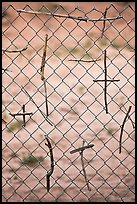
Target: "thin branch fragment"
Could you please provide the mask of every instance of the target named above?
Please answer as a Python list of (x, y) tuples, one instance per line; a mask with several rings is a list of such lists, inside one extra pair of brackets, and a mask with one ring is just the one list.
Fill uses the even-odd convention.
[[(121, 80), (118, 79), (111, 79), (109, 80), (107, 79), (108, 82), (117, 82)], [(100, 80), (92, 80), (95, 82), (102, 82), (106, 81), (102, 79)]]
[(123, 132), (125, 123), (130, 111), (132, 106), (129, 106), (129, 108), (124, 119), (121, 129), (120, 137), (119, 144), (119, 155), (121, 152), (121, 145)]
[(21, 52), (27, 50), (28, 47), (24, 47), (24, 48), (16, 50), (10, 50), (4, 49), (2, 48), (3, 53), (4, 52), (13, 53)]
[(64, 18), (68, 18), (81, 21), (86, 21), (84, 22), (90, 21), (94, 22), (101, 21), (105, 21), (116, 20), (124, 17), (120, 16), (119, 16), (111, 18), (96, 19), (92, 19), (87, 17), (82, 18), (84, 17), (79, 17), (67, 15), (57, 14), (50, 13), (44, 12), (33, 11), (29, 11), (18, 9), (15, 11), (19, 12), (32, 14), (43, 15), (49, 15), (55, 17), (59, 17), (60, 19), (60, 17)]
[[(105, 27), (105, 25), (106, 21), (103, 21), (103, 26), (101, 38), (102, 38), (104, 33)], [(107, 7), (104, 13), (104, 20), (106, 17), (107, 11)]]
[[(25, 123), (25, 115), (27, 114), (23, 114), (23, 118), (24, 128), (26, 124)], [(23, 113), (25, 113), (25, 105), (23, 105)]]
[(106, 110), (106, 114), (108, 114), (107, 100), (107, 73), (106, 60), (106, 50), (104, 50), (104, 61), (105, 75), (105, 82), (104, 95), (105, 104)]
[[(129, 115), (128, 116), (128, 117), (132, 124), (134, 130), (134, 127), (135, 129), (134, 123)], [(124, 109), (127, 111), (127, 110), (123, 104)]]
[(88, 60), (74, 59), (70, 59), (67, 61), (72, 61), (85, 62), (95, 62), (100, 60), (102, 59), (98, 59)]
[(16, 114), (9, 113), (10, 115), (14, 117), (17, 116), (21, 116), (22, 114), (22, 116), (34, 114), (31, 112), (29, 113), (14, 113)]
[[(83, 156), (83, 149), (80, 153), (81, 157), (82, 170), (83, 170), (85, 180), (88, 190), (91, 191), (91, 189), (89, 185), (86, 173), (84, 165)], [(83, 147), (84, 145), (84, 140), (83, 142)]]
[(50, 151), (50, 156), (51, 164), (51, 168), (47, 174), (46, 176), (47, 178), (47, 190), (49, 193), (50, 187), (50, 177), (52, 174), (54, 170), (54, 161), (52, 147), (50, 142), (48, 138), (46, 136), (47, 144), (45, 142), (46, 147), (47, 145)]
[(47, 118), (49, 116), (48, 107), (47, 94), (46, 82), (47, 81), (43, 79), (45, 92), (45, 100), (46, 108)]
[(88, 148), (91, 148), (95, 145), (93, 144), (85, 146), (84, 146), (71, 151), (69, 152), (72, 154), (76, 152), (83, 151)]
[(47, 47), (48, 36), (47, 33), (45, 39), (45, 43), (44, 47), (42, 60), (41, 65), (41, 80), (45, 79), (44, 78), (44, 70), (45, 64), (46, 60), (45, 62), (46, 57)]

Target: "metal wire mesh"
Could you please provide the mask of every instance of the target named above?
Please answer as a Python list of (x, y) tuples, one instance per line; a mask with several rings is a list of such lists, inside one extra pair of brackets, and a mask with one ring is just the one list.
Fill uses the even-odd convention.
[[(3, 134), (2, 141), (2, 194), (3, 202), (30, 202), (64, 201), (103, 202), (134, 201), (135, 197), (135, 135), (134, 130), (135, 122), (134, 118), (135, 114), (135, 86), (134, 43), (135, 25), (134, 18), (135, 12), (133, 6), (127, 5), (119, 11), (115, 5), (111, 4), (102, 12), (97, 7), (90, 8), (87, 13), (78, 7), (68, 10), (59, 4), (53, 10), (44, 5), (37, 12), (29, 5), (19, 9), (11, 5), (4, 8), (2, 20), (2, 127)], [(45, 50), (45, 59), (42, 63), (46, 34), (47, 36), (47, 46)], [(120, 135), (121, 133), (121, 153), (119, 153)]]

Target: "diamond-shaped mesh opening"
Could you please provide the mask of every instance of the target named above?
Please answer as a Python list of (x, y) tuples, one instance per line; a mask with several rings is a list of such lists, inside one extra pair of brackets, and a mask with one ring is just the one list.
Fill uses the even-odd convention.
[[(12, 2), (3, 2), (2, 19), (2, 141), (2, 198), (3, 202), (90, 202), (135, 202), (135, 196), (135, 15), (134, 2), (119, 2), (111, 4), (107, 2), (80, 2), (61, 2), (61, 4), (48, 2)], [(45, 43), (45, 35), (48, 35), (44, 67), (44, 79), (42, 79), (41, 67)], [(118, 151), (121, 144), (121, 153)], [(48, 174), (50, 183), (48, 187)]]

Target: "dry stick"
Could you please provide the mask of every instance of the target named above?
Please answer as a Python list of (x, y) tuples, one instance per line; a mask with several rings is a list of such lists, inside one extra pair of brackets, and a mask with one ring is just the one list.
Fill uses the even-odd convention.
[(48, 107), (47, 94), (46, 82), (47, 81), (43, 79), (45, 91), (45, 98), (46, 110), (47, 116), (49, 116)]
[[(26, 124), (25, 123), (25, 115), (23, 115), (23, 118), (24, 128)], [(23, 103), (23, 113), (25, 113), (25, 105)]]
[(102, 59), (98, 59), (88, 60), (74, 59), (70, 59), (67, 61), (76, 61), (80, 62), (78, 61), (83, 62), (95, 62), (100, 60)]
[[(83, 156), (83, 149), (80, 153), (81, 157), (82, 170), (83, 170), (85, 180), (88, 190), (91, 191), (91, 189), (89, 185), (86, 173), (84, 165)], [(84, 145), (84, 139), (83, 141), (83, 147)]]
[(69, 152), (72, 154), (77, 152), (82, 151), (88, 148), (91, 148), (95, 145), (93, 144), (85, 146), (84, 146), (71, 151)]
[[(117, 79), (107, 79), (107, 81), (112, 82), (117, 82), (121, 80)], [(106, 80), (101, 79), (103, 80), (92, 80), (95, 82), (104, 82)]]
[[(134, 127), (135, 129), (134, 123), (129, 115), (128, 116), (128, 117), (130, 120), (132, 124), (134, 130)], [(124, 109), (127, 111), (127, 110), (123, 104)], [(124, 111), (123, 110), (123, 112), (124, 112)]]
[(45, 39), (45, 43), (44, 47), (42, 60), (41, 67), (41, 80), (45, 79), (44, 78), (44, 70), (45, 64), (46, 60), (45, 62), (46, 57), (47, 43), (48, 37), (47, 33)]
[(16, 114), (9, 113), (10, 115), (14, 117), (17, 116), (23, 116), (23, 122), (24, 128), (26, 124), (25, 121), (25, 116), (28, 115), (32, 115), (33, 113), (32, 112), (28, 113), (25, 113), (25, 105), (23, 105), (23, 113), (14, 113)]
[(46, 109), (47, 117), (49, 115), (48, 110), (47, 94), (46, 83), (46, 81), (44, 75), (44, 69), (46, 61), (45, 59), (46, 59), (47, 44), (48, 38), (48, 37), (47, 33), (45, 39), (45, 43), (44, 47), (42, 60), (41, 65), (41, 81), (42, 79), (44, 83), (45, 93), (45, 99)]
[(7, 50), (2, 48), (2, 51), (5, 52), (13, 53), (25, 51), (28, 47), (24, 47), (24, 48), (16, 50)]
[(25, 89), (26, 88), (22, 87), (23, 88), (25, 93), (29, 96), (30, 99), (35, 105), (40, 112), (44, 118), (44, 120), (45, 118), (47, 122), (52, 126), (54, 125), (50, 122), (52, 121), (48, 121), (50, 120), (45, 117), (46, 116), (45, 113), (43, 113), (33, 99)]
[[(101, 38), (102, 38), (104, 33), (105, 27), (105, 25), (106, 21), (103, 21), (103, 26)], [(106, 9), (104, 13), (104, 20), (106, 18), (107, 8)]]
[(124, 126), (125, 123), (130, 111), (132, 106), (129, 106), (128, 112), (127, 113), (124, 119), (121, 129), (121, 131), (119, 143), (119, 155), (121, 152), (121, 147), (122, 137)]
[(105, 21), (116, 20), (124, 17), (120, 16), (119, 16), (111, 18), (97, 19), (93, 19), (86, 17), (87, 18), (72, 16), (68, 15), (56, 14), (44, 12), (32, 11), (28, 11), (20, 9), (15, 10), (18, 12), (33, 14), (42, 15), (49, 15), (55, 17), (69, 18), (72, 19), (82, 21), (87, 21), (85, 22), (90, 21), (94, 21), (92, 22), (101, 21)]
[(104, 61), (105, 75), (105, 82), (104, 95), (105, 104), (106, 110), (106, 114), (108, 114), (107, 100), (107, 74), (106, 61), (106, 50), (104, 50)]
[(48, 144), (45, 143), (45, 145), (49, 147), (50, 153), (51, 167), (51, 168), (47, 174), (46, 177), (47, 175), (47, 190), (49, 193), (50, 187), (50, 177), (52, 174), (54, 170), (54, 161), (52, 147), (50, 142), (48, 138), (46, 137), (47, 142)]

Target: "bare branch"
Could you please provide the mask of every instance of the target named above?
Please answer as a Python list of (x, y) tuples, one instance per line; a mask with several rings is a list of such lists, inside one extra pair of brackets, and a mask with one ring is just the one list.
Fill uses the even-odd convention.
[[(107, 79), (108, 82), (117, 82), (121, 80), (115, 79), (111, 79), (109, 80)], [(95, 82), (102, 82), (106, 81), (102, 79), (100, 80), (92, 80)]]
[[(80, 153), (81, 157), (82, 170), (83, 170), (85, 180), (88, 190), (91, 191), (91, 189), (89, 185), (87, 177), (86, 172), (84, 165), (83, 156), (83, 149)], [(83, 142), (83, 147), (84, 145), (84, 140)]]
[(3, 53), (4, 52), (13, 53), (21, 52), (27, 50), (28, 47), (24, 47), (24, 48), (16, 50), (10, 50), (4, 49), (2, 48)]
[(46, 55), (47, 45), (48, 37), (47, 33), (45, 39), (45, 43), (44, 47), (42, 60), (41, 65), (41, 80), (45, 79), (44, 78), (44, 71), (45, 63)]
[[(102, 38), (104, 33), (105, 27), (105, 25), (106, 21), (103, 21), (103, 26), (101, 38)], [(106, 17), (107, 11), (107, 7), (104, 13), (104, 20)]]
[(95, 144), (90, 144), (92, 145), (89, 145), (82, 147), (76, 149), (69, 152), (72, 154), (76, 152), (82, 151), (88, 148), (92, 148), (94, 145)]
[(111, 18), (97, 19), (93, 19), (86, 17), (82, 18), (84, 17), (79, 17), (67, 15), (57, 14), (50, 13), (44, 12), (33, 11), (29, 11), (18, 9), (15, 11), (19, 12), (32, 14), (41, 15), (48, 15), (61, 18), (68, 18), (81, 21), (86, 21), (84, 22), (90, 21), (94, 22), (99, 21), (105, 21), (116, 20), (124, 17), (120, 16), (119, 16)]
[(46, 176), (47, 178), (47, 190), (49, 193), (50, 187), (50, 177), (52, 174), (54, 170), (54, 161), (52, 147), (50, 142), (48, 138), (46, 136), (47, 144), (45, 142), (46, 147), (47, 145), (50, 151), (50, 156), (51, 164), (51, 168), (47, 174)]
[(104, 61), (105, 75), (105, 82), (104, 95), (105, 104), (106, 110), (106, 114), (108, 114), (108, 110), (107, 101), (107, 73), (106, 60), (106, 50), (104, 50)]
[(100, 60), (102, 59), (98, 59), (88, 60), (76, 59), (70, 59), (67, 61), (72, 61), (85, 62), (90, 62), (88, 63), (92, 62), (95, 62)]
[(119, 144), (119, 155), (121, 152), (121, 148), (122, 136), (124, 128), (125, 123), (130, 111), (132, 106), (129, 106), (129, 108), (124, 119), (121, 129), (120, 137)]

